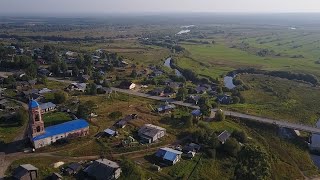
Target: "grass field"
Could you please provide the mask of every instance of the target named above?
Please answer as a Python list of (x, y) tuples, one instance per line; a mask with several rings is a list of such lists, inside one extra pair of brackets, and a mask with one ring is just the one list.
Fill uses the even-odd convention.
[(241, 79), (247, 84), (251, 87), (251, 89), (243, 92), (242, 93), (246, 100), (246, 104), (239, 104), (228, 106), (232, 109), (246, 113), (273, 118), (277, 118), (293, 122), (314, 125), (320, 115), (320, 111), (318, 108), (320, 104), (318, 100), (319, 98), (319, 89), (311, 87), (305, 84), (283, 79), (277, 78), (271, 78), (266, 76), (260, 75), (240, 75), (240, 79)]
[(320, 77), (319, 65), (315, 64), (313, 59), (304, 58), (304, 59), (284, 57), (260, 57), (250, 53), (237, 49), (228, 47), (224, 42), (219, 42), (213, 45), (199, 45), (183, 44), (183, 46), (189, 53), (178, 59), (178, 65), (189, 69), (193, 69), (199, 73), (205, 75), (209, 75), (212, 77), (217, 77), (218, 74), (226, 73), (232, 69), (251, 67), (267, 70), (280, 70), (298, 72), (310, 73)]
[[(311, 177), (319, 175), (319, 172), (313, 163), (308, 152), (308, 148), (304, 145), (298, 144), (302, 140), (294, 139), (290, 140), (282, 139), (278, 136), (278, 130), (271, 126), (261, 126), (261, 124), (249, 123), (247, 125), (235, 122), (236, 121), (227, 120), (222, 122), (205, 122), (204, 124), (210, 127), (213, 131), (218, 132), (225, 130), (231, 132), (235, 130), (242, 130), (246, 132), (250, 139), (248, 143), (256, 145), (261, 147), (271, 155), (270, 164), (271, 162), (271, 175), (270, 179), (302, 179), (305, 177)], [(152, 171), (159, 176), (165, 176), (169, 179), (232, 179), (236, 162), (236, 159), (221, 153), (217, 152), (216, 159), (207, 158), (205, 154), (201, 159), (197, 165), (200, 155), (199, 153), (194, 159), (190, 160), (184, 159), (175, 165), (167, 167), (163, 167), (160, 172)], [(138, 158), (134, 160), (140, 163), (142, 167), (148, 172), (151, 164), (147, 159), (154, 154), (148, 154), (144, 159)]]
[(45, 127), (54, 125), (69, 121), (71, 120), (71, 117), (67, 114), (63, 112), (50, 112), (43, 115), (43, 120), (45, 124)]

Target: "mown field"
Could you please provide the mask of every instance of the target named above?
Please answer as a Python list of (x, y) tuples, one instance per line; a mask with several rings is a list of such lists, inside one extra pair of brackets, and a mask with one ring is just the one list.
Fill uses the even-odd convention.
[(245, 84), (249, 85), (252, 88), (241, 93), (245, 97), (246, 103), (244, 104), (239, 104), (228, 106), (231, 109), (251, 114), (278, 119), (281, 119), (293, 122), (314, 125), (320, 116), (320, 111), (318, 107), (320, 106), (319, 97), (319, 88), (315, 88), (305, 84), (297, 82), (284, 79), (277, 78), (260, 75), (240, 75), (240, 79), (244, 81)]

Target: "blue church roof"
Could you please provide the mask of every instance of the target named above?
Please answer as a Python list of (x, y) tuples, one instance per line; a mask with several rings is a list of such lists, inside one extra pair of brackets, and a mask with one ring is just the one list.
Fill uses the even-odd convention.
[(41, 135), (34, 137), (33, 140), (34, 141), (57, 135), (69, 132), (87, 127), (89, 126), (88, 122), (86, 120), (82, 119), (76, 119), (78, 120), (74, 120), (70, 121), (60, 124), (52, 126), (45, 128), (45, 133)]
[(39, 107), (39, 105), (37, 101), (33, 100), (32, 100), (30, 101), (29, 102), (29, 109), (33, 109), (34, 108)]

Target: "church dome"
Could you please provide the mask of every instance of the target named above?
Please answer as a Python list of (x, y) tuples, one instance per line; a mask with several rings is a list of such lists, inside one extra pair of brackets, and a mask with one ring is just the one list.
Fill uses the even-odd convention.
[(31, 109), (39, 107), (39, 103), (38, 102), (34, 100), (30, 100), (29, 105), (30, 110)]

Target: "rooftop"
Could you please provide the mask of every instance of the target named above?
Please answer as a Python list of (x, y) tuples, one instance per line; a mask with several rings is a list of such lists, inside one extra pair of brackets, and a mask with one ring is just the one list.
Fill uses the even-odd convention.
[(29, 103), (29, 109), (31, 109), (39, 107), (39, 105), (37, 101), (33, 100), (32, 99)]
[(47, 102), (47, 103), (40, 104), (40, 107), (42, 110), (50, 108), (54, 108), (57, 106), (55, 104), (51, 102)]
[(153, 137), (158, 133), (162, 131), (163, 131), (167, 130), (161, 127), (150, 124), (146, 124), (140, 128), (138, 132), (140, 132), (138, 133), (148, 137)]
[(70, 121), (60, 124), (52, 126), (45, 128), (45, 133), (41, 135), (34, 137), (33, 140), (34, 141), (57, 135), (76, 130), (84, 128), (89, 127), (89, 125), (87, 121), (83, 119), (76, 119), (78, 120), (74, 120)]
[(173, 161), (175, 160), (177, 155), (181, 155), (182, 153), (183, 152), (179, 151), (169, 148), (165, 147), (166, 148), (161, 148), (156, 152), (156, 156), (162, 158), (166, 160)]

